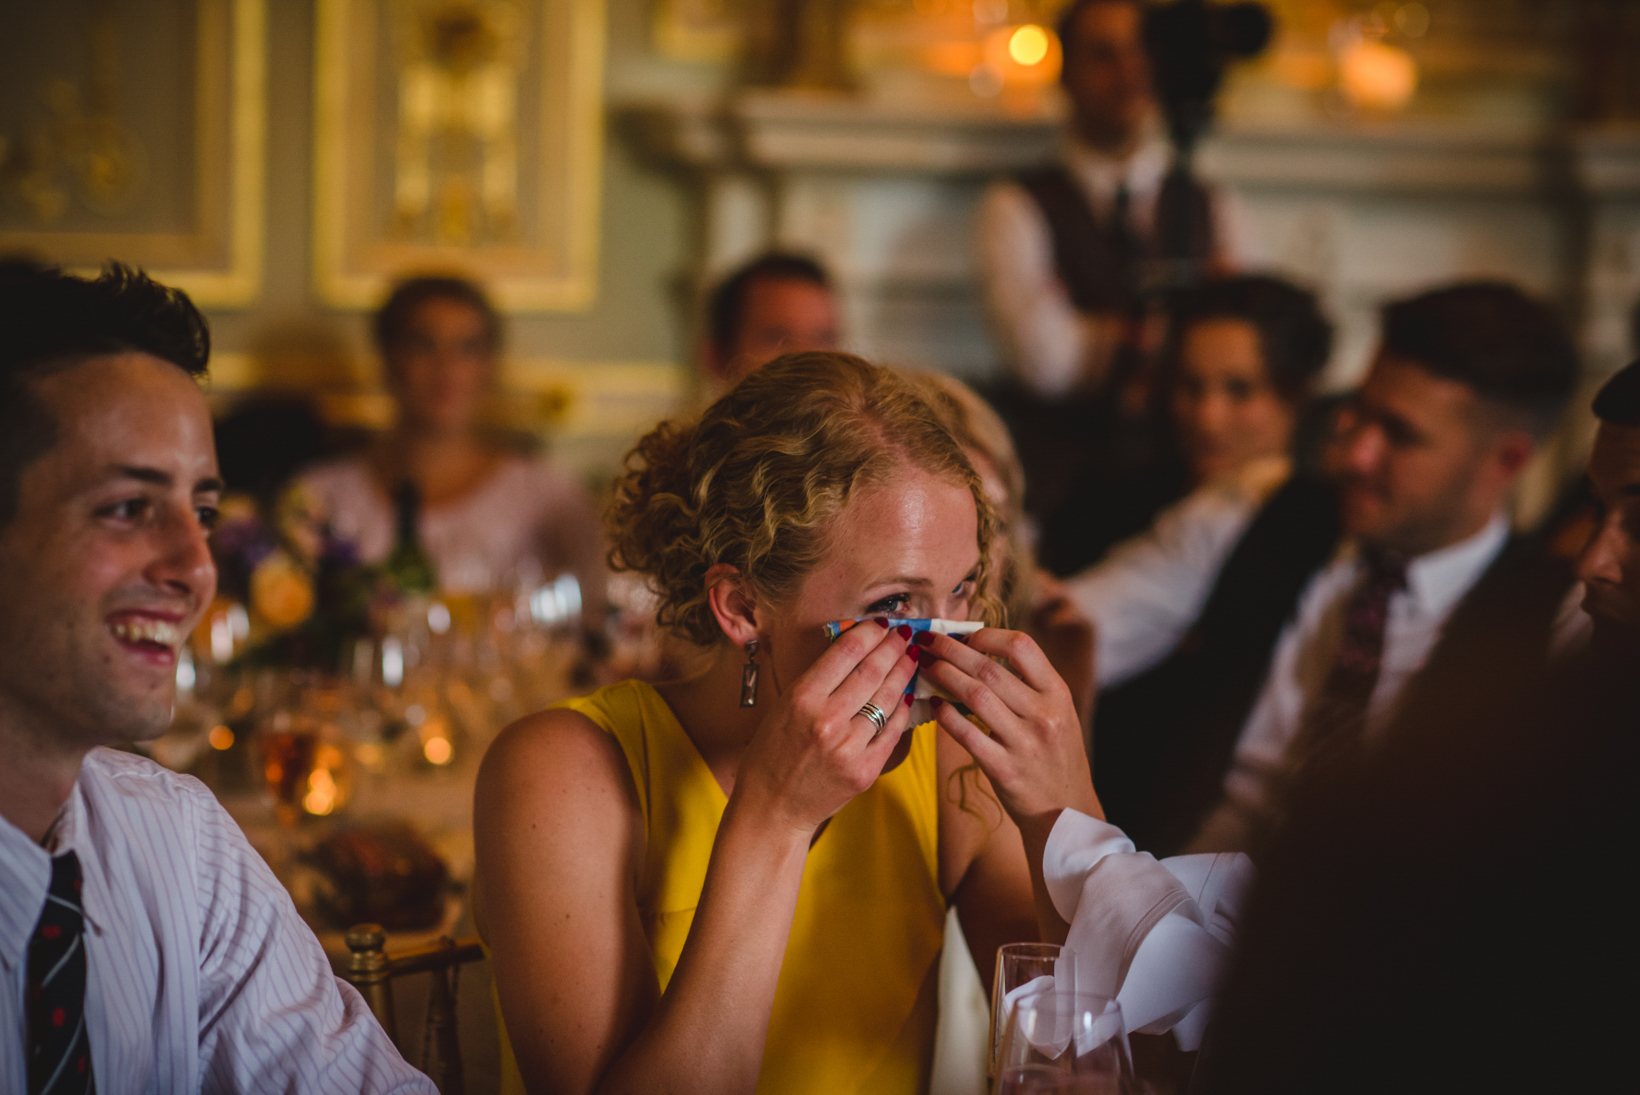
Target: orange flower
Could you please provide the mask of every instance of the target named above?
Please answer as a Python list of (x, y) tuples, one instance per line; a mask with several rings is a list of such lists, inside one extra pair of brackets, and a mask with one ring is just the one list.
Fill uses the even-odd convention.
[(252, 609), (274, 630), (283, 631), (302, 623), (313, 611), (315, 600), (313, 585), (307, 574), (282, 550), (268, 556), (253, 572), (250, 583)]

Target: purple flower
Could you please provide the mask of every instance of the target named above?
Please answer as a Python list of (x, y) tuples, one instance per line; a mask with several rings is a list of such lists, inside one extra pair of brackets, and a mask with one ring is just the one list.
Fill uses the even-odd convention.
[(327, 525), (324, 534), (324, 538), (319, 561), (321, 567), (341, 570), (354, 568), (360, 564), (360, 554), (358, 546), (355, 542), (347, 538), (335, 535)]

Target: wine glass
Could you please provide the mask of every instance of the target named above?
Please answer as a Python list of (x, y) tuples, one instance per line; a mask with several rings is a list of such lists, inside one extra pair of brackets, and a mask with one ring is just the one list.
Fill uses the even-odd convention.
[(1073, 1092), (1077, 1095), (1120, 1095), (1132, 1089), (1133, 1072), (1120, 1005), (1112, 997), (1050, 989), (1022, 996), (1011, 1009), (997, 1059), (997, 1092), (1023, 1095), (1027, 1092)]
[(1012, 943), (999, 946), (991, 996), (990, 1050), (987, 1056), (987, 1075), (993, 1079), (997, 1076), (998, 1054), (1011, 1007), (1021, 996), (1056, 987), (1066, 991), (1074, 989), (1074, 956), (1068, 948), (1052, 943)]
[(1007, 1068), (997, 1080), (995, 1088), (997, 1095), (1082, 1095), (1082, 1088), (1078, 1086), (1079, 1080), (1075, 1074), (1056, 1065), (1034, 1064)]

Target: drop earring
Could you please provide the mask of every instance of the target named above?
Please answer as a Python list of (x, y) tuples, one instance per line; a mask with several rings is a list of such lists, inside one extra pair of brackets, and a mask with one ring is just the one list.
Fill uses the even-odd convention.
[(759, 644), (756, 639), (746, 643), (744, 647), (748, 660), (743, 668), (739, 707), (748, 708), (755, 706), (757, 696), (759, 669), (755, 659)]

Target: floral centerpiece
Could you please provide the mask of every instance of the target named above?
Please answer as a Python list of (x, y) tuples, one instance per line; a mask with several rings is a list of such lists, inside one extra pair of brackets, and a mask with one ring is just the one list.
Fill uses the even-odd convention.
[[(219, 662), (336, 671), (356, 640), (381, 634), (400, 611), (407, 597), (385, 567), (361, 563), (356, 544), (335, 534), (327, 519), (299, 486), (289, 489), (279, 501), (270, 520), (249, 497), (234, 495), (223, 500), (220, 522), (212, 538), (212, 550), (219, 572), (218, 597), (196, 637), (196, 647)], [(225, 628), (232, 638), (226, 645), (220, 640)]]

